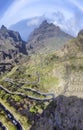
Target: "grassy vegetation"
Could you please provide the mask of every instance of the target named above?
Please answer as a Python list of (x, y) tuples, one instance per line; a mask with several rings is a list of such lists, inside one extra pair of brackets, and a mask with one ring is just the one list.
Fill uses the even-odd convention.
[(6, 128), (10, 129), (11, 127), (11, 130), (16, 130), (16, 128), (9, 120), (5, 114), (3, 110), (0, 109), (0, 121), (4, 124)]
[[(64, 86), (66, 81), (69, 75), (67, 75), (69, 71), (70, 72), (69, 74), (79, 71), (82, 71), (83, 73), (83, 62), (82, 58), (77, 57), (77, 54), (75, 57), (75, 54), (69, 57), (69, 55), (67, 59), (63, 58), (61, 59), (57, 53), (53, 52), (49, 54), (48, 53), (44, 55), (39, 53), (40, 54), (35, 54), (30, 57), (29, 62), (27, 61), (22, 64), (17, 65), (8, 73), (3, 74), (0, 78), (0, 84), (2, 85), (9, 90), (13, 92), (19, 92), (27, 94), (27, 95), (39, 98), (45, 98), (42, 96), (40, 96), (31, 92), (28, 92), (23, 89), (25, 88), (32, 88), (41, 92), (52, 92), (56, 94), (57, 89)], [(15, 115), (16, 119), (20, 121), (23, 126), (25, 130), (28, 130), (30, 125), (29, 125), (27, 117), (20, 114), (20, 110), (22, 110), (27, 109), (30, 104), (31, 108), (30, 106), (30, 112), (33, 113), (42, 112), (43, 108), (44, 110), (47, 104), (39, 103), (38, 105), (37, 102), (32, 102), (27, 99), (20, 96), (7, 94), (2, 90), (0, 90), (0, 102), (1, 102)], [(38, 75), (37, 77), (36, 72), (39, 72), (40, 78), (39, 82), (36, 84), (22, 84), (18, 83), (18, 79), (19, 80), (27, 82), (32, 82), (37, 81)], [(14, 79), (14, 81), (19, 85), (9, 83), (4, 81), (5, 78), (9, 78)], [(6, 118), (4, 117), (2, 117), (5, 121), (6, 123)], [(11, 126), (11, 130), (14, 130), (13, 126)], [(78, 46), (77, 49), (76, 51), (78, 51)], [(73, 42), (72, 40), (71, 44)], [(72, 52), (73, 54), (73, 49)], [(5, 122), (4, 124), (6, 124)]]
[[(31, 92), (27, 92), (22, 89), (26, 87), (28, 87), (33, 88), (42, 92), (46, 92), (50, 91), (50, 89), (54, 84), (54, 87), (57, 87), (58, 83), (59, 82), (57, 77), (52, 76), (51, 73), (52, 68), (54, 65), (52, 63), (48, 64), (47, 61), (45, 63), (45, 57), (41, 56), (36, 55), (36, 56), (32, 56), (30, 61), (29, 63), (27, 62), (21, 65), (17, 65), (8, 73), (3, 74), (0, 79), (0, 84), (2, 85), (9, 90), (14, 92), (15, 91), (24, 92), (24, 93), (34, 97), (43, 98), (45, 97), (39, 96), (38, 95)], [(0, 90), (0, 102), (7, 107), (8, 110), (15, 116), (17, 120), (21, 122), (22, 125), (25, 130), (28, 130), (29, 126), (28, 122), (28, 118), (26, 116), (22, 116), (19, 112), (19, 110), (27, 108), (29, 103), (31, 102), (26, 100), (28, 99), (23, 99), (22, 97), (15, 95), (6, 94), (3, 90)], [(34, 85), (33, 84), (31, 85), (24, 84), (20, 85), (20, 83), (18, 86), (4, 81), (4, 79), (9, 78), (13, 79), (18, 82), (17, 78), (18, 79), (22, 79), (21, 80), (25, 79), (25, 81), (33, 82), (37, 80), (38, 76), (36, 75), (36, 71), (38, 71), (40, 75), (40, 80), (38, 84)], [(39, 103), (40, 104), (32, 103), (30, 110), (31, 113), (41, 112), (45, 107), (46, 105)], [(7, 124), (6, 118), (5, 116), (1, 118), (5, 119), (4, 120), (4, 124)], [(11, 129), (12, 130), (16, 129), (11, 125), (9, 125)], [(37, 61), (35, 61), (36, 57), (37, 56)], [(41, 61), (40, 57), (41, 57), (43, 61)], [(16, 108), (17, 104), (18, 106), (16, 110)], [(26, 103), (26, 104), (24, 103), (25, 101)], [(36, 104), (36, 108), (35, 106)], [(15, 105), (15, 109), (14, 107)], [(18, 109), (18, 113), (17, 111)]]

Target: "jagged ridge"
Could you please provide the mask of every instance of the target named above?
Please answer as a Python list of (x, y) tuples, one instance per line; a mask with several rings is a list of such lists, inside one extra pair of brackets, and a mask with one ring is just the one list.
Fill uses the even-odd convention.
[(56, 27), (53, 23), (49, 23), (45, 20), (46, 21), (43, 21), (41, 25), (40, 24), (39, 28), (35, 29), (30, 36), (29, 39), (27, 46), (27, 48), (28, 50), (39, 51), (43, 49), (44, 49), (45, 53), (47, 49), (50, 50), (54, 49), (55, 50), (60, 49), (65, 43), (66, 42), (73, 37), (71, 36), (68, 34), (67, 34), (61, 30), (57, 25)]

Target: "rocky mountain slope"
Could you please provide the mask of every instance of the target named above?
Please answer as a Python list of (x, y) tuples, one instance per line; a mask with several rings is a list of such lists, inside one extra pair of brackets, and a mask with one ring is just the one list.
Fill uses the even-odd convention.
[(64, 54), (65, 55), (67, 56), (65, 57), (70, 57), (74, 58), (75, 57), (79, 58), (79, 57), (83, 58), (83, 30), (81, 30), (78, 34), (78, 36), (70, 41), (70, 42), (64, 45), (64, 52), (63, 50)]
[(83, 77), (82, 79), (83, 75), (83, 30), (81, 30), (78, 34), (78, 36), (74, 39), (70, 41), (72, 42), (70, 42), (64, 46), (63, 52), (64, 52), (63, 56), (67, 61), (69, 60), (71, 61), (67, 63), (66, 67), (68, 71), (68, 75), (67, 80), (68, 78), (67, 82), (68, 80), (66, 87), (66, 95), (74, 95), (79, 97), (83, 97)]
[(71, 36), (68, 34), (67, 34), (60, 29), (59, 27), (54, 25), (55, 24), (49, 23), (45, 20), (46, 21), (43, 21), (41, 25), (40, 24), (39, 28), (35, 29), (30, 36), (29, 39), (27, 46), (27, 49), (31, 51), (37, 51), (35, 52), (42, 50), (43, 53), (47, 51), (52, 51), (53, 49), (56, 50), (61, 48), (65, 43), (66, 42), (72, 38), (72, 36)]
[(25, 43), (21, 38), (19, 33), (17, 32), (11, 31), (13, 30), (8, 30), (3, 24), (0, 30), (0, 73), (10, 70), (11, 70), (11, 69), (13, 66), (13, 62), (16, 63), (18, 63), (21, 59), (23, 55), (27, 55), (26, 47)]
[(10, 30), (11, 28), (12, 30), (20, 32), (20, 34), (23, 40), (27, 41), (29, 37), (29, 36), (34, 30), (34, 29), (39, 27), (39, 26), (42, 22), (43, 21), (45, 20), (45, 17), (41, 16), (39, 17), (35, 17), (22, 20), (13, 25), (10, 26)]
[[(53, 74), (58, 78), (60, 82), (59, 83), (58, 90), (56, 87), (53, 91), (55, 90), (55, 94), (57, 91), (59, 95), (53, 102), (51, 102), (39, 117), (40, 118), (36, 120), (31, 128), (31, 130), (70, 130), (82, 130), (83, 128), (83, 111), (82, 113), (83, 105), (83, 30), (81, 30), (76, 38), (67, 43), (62, 50), (56, 53), (57, 57), (54, 55), (56, 54), (51, 55), (51, 58), (55, 63), (57, 67), (50, 70), (54, 73), (51, 73), (52, 77), (53, 75)], [(59, 58), (59, 62), (56, 62), (56, 57), (57, 58)], [(60, 61), (60, 65), (59, 63)], [(64, 95), (66, 96), (63, 96)]]
[(0, 58), (1, 60), (5, 60), (6, 58), (11, 59), (16, 56), (18, 55), (16, 54), (22, 53), (23, 54), (27, 54), (26, 49), (25, 43), (21, 38), (19, 33), (17, 32), (11, 31), (13, 30), (8, 30), (3, 24), (0, 30)]
[(83, 111), (82, 113), (83, 105), (83, 99), (72, 96), (73, 97), (67, 97), (60, 95), (62, 96), (58, 96), (55, 100), (50, 103), (40, 116), (38, 120), (36, 120), (34, 124), (31, 128), (30, 130), (82, 130), (83, 128)]

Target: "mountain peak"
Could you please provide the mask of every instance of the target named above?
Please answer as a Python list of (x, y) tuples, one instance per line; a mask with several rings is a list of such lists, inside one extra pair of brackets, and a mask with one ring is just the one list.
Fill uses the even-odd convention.
[(1, 27), (1, 30), (7, 30), (7, 29), (3, 24)]
[[(31, 34), (29, 38), (27, 46), (28, 50), (29, 50), (33, 48), (36, 52), (37, 51), (40, 49), (41, 50), (42, 48), (46, 48), (45, 47), (50, 49), (50, 48), (54, 49), (54, 45), (56, 50), (57, 49), (60, 47), (62, 47), (63, 44), (68, 40), (72, 38), (73, 37), (69, 35), (64, 32), (60, 29), (61, 28), (57, 26), (52, 23), (48, 23), (47, 20), (44, 20), (39, 27), (34, 30)], [(58, 42), (61, 41), (63, 42)]]
[[(52, 23), (48, 23), (47, 20), (45, 20), (40, 24), (41, 25), (32, 32), (34, 33), (31, 33), (29, 40), (34, 39), (32, 38), (36, 36), (36, 38), (39, 39), (43, 40), (47, 38), (54, 37), (60, 37), (65, 36), (72, 37), (70, 36), (61, 30), (59, 26), (57, 26)], [(40, 38), (41, 36), (43, 38)], [(39, 40), (37, 40), (37, 41), (38, 41)], [(38, 38), (38, 37), (39, 37), (39, 38)]]
[(39, 27), (41, 28), (45, 28), (45, 29), (49, 27), (50, 26), (54, 28), (56, 27), (58, 26), (56, 26), (52, 23), (48, 23), (47, 20), (44, 20), (40, 25)]
[(45, 20), (40, 24), (43, 25), (47, 25), (48, 24), (47, 20)]

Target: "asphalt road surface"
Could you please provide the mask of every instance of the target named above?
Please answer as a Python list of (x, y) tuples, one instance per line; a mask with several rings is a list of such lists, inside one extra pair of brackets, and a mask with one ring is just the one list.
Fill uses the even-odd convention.
[[(5, 106), (3, 106), (0, 102), (0, 109), (1, 107), (3, 111), (4, 110), (5, 113), (10, 121), (16, 126), (17, 130), (23, 130), (22, 126), (21, 126), (20, 122), (18, 122), (11, 112), (8, 110), (7, 110)], [(8, 130), (5, 128), (3, 129), (1, 130)], [(2, 125), (1, 124), (1, 126), (2, 126)]]
[(3, 130), (7, 130), (7, 129), (2, 123), (1, 121), (0, 124), (0, 128)]

